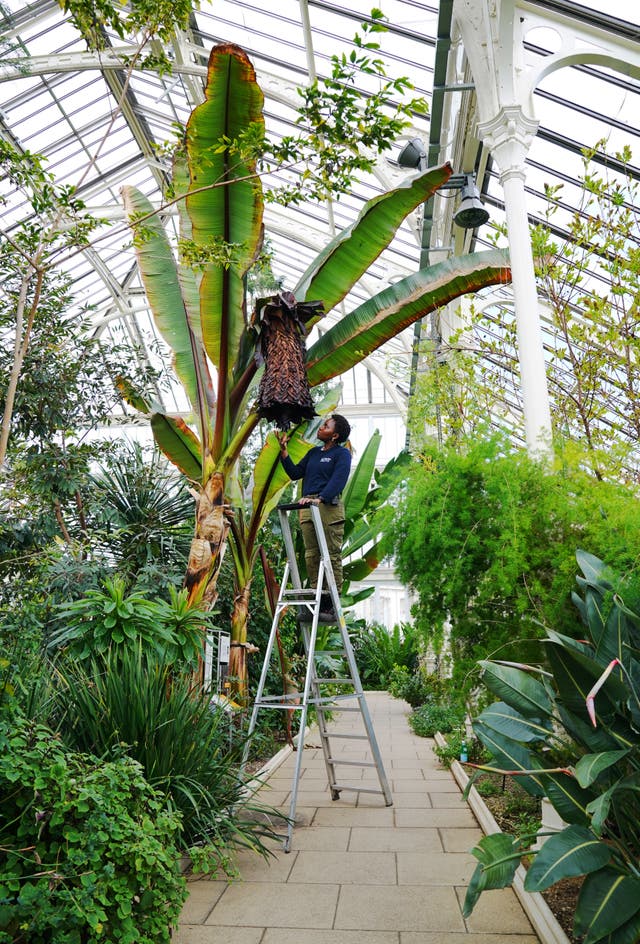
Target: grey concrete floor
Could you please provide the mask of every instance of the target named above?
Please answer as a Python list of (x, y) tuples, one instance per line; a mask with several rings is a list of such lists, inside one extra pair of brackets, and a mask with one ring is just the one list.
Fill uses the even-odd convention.
[[(538, 940), (512, 889), (484, 892), (470, 919), (462, 918), (462, 902), (476, 861), (468, 852), (483, 834), (449, 771), (440, 767), (431, 740), (415, 736), (407, 724), (408, 706), (384, 693), (367, 693), (367, 702), (393, 796), (393, 806), (385, 807), (382, 795), (343, 791), (339, 800), (331, 801), (321, 747), (311, 740), (303, 755), (292, 851), (287, 854), (277, 845), (275, 857), (267, 861), (250, 852), (237, 855), (240, 879), (192, 879), (174, 942), (183, 944), (433, 944), (537, 944)], [(268, 804), (288, 811), (295, 754), (273, 773), (258, 794)], [(368, 759), (362, 741), (336, 740), (331, 745), (350, 759)], [(376, 769), (353, 767), (350, 779), (355, 785), (378, 786)], [(360, 715), (344, 714), (337, 717), (330, 729), (344, 733), (361, 729)]]

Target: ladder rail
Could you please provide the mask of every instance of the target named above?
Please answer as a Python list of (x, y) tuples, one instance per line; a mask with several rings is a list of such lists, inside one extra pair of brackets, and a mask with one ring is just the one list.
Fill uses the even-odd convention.
[[(292, 781), (287, 830), (283, 845), (285, 853), (290, 851), (296, 811), (305, 735), (309, 707), (315, 707), (326, 770), (332, 799), (338, 799), (341, 791), (356, 789), (339, 783), (335, 769), (337, 765), (376, 768), (380, 789), (362, 788), (363, 792), (382, 793), (387, 806), (392, 804), (391, 794), (347, 629), (318, 505), (279, 504), (278, 511), (287, 559), (251, 716), (248, 733), (249, 738), (255, 729), (259, 708), (274, 708), (300, 711), (296, 757)], [(306, 666), (303, 691), (275, 696), (263, 695), (281, 614), (288, 607), (299, 609), (311, 619), (298, 618), (306, 657)], [(334, 652), (346, 661), (348, 674), (341, 678), (327, 679), (319, 677), (316, 662), (316, 651), (322, 591), (327, 589), (336, 615), (336, 623), (343, 648)], [(295, 553), (295, 548), (288, 512), (306, 507), (310, 512), (320, 552), (317, 586), (313, 589), (303, 588)], [(333, 710), (359, 713), (366, 733), (361, 735), (334, 735), (338, 737), (351, 737), (368, 741), (371, 752), (371, 761), (354, 761), (342, 760), (332, 754), (326, 714)], [(321, 685), (334, 683), (352, 685), (353, 691), (342, 695), (335, 693), (322, 694)], [(250, 745), (246, 743), (242, 762), (244, 767)], [(348, 699), (356, 700), (357, 706), (342, 705)], [(290, 582), (294, 590), (287, 589)]]

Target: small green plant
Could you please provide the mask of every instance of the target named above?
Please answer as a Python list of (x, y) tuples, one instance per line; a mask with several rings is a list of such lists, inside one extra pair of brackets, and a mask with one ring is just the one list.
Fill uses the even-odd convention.
[(449, 700), (450, 696), (451, 684), (450, 680), (433, 673), (428, 673), (423, 666), (419, 666), (413, 673), (405, 666), (394, 665), (389, 678), (389, 691), (392, 696), (406, 700), (413, 708), (429, 703), (435, 703), (440, 704)]
[(178, 872), (176, 839), (179, 835), (180, 815), (166, 809), (164, 800), (145, 781), (139, 764), (125, 755), (103, 762), (96, 757), (67, 751), (51, 729), (9, 712), (0, 718), (0, 790), (3, 812), (0, 829), (3, 864), (0, 891), (0, 941), (36, 944), (103, 944), (108, 941), (144, 944), (169, 941), (186, 895), (186, 885)]
[(362, 679), (368, 688), (386, 689), (395, 667), (403, 666), (412, 672), (417, 665), (419, 637), (411, 623), (397, 624), (390, 630), (385, 626), (373, 623), (368, 625), (356, 635), (354, 633), (354, 647), (358, 665)]
[(409, 718), (409, 724), (416, 734), (423, 737), (433, 737), (436, 732), (446, 733), (454, 731), (464, 721), (465, 713), (464, 708), (454, 705), (425, 704), (414, 712)]
[(479, 795), (483, 797), (499, 796), (503, 791), (503, 789), (499, 783), (491, 780), (477, 780), (474, 785)]
[(126, 581), (120, 575), (105, 579), (103, 589), (89, 589), (82, 598), (61, 605), (58, 609), (59, 628), (52, 633), (48, 642), (49, 652), (64, 648), (74, 658), (82, 660), (107, 653), (112, 647), (134, 649), (141, 645), (165, 661), (191, 666), (196, 664), (201, 651), (203, 634), (202, 627), (212, 617), (200, 608), (188, 603), (186, 588), (179, 591), (169, 585), (169, 601), (148, 599), (142, 592), (127, 593)]

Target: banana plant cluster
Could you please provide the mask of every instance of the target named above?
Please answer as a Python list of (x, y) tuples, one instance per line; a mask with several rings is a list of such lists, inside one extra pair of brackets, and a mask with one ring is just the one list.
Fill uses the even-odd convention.
[[(546, 644), (549, 671), (491, 662), (483, 663), (483, 682), (498, 699), (477, 718), (473, 729), (498, 765), (479, 767), (512, 774), (532, 796), (546, 795), (567, 826), (549, 837), (535, 853), (524, 839), (500, 833), (483, 838), (473, 853), (479, 861), (468, 890), (463, 912), (469, 916), (482, 890), (510, 885), (523, 854), (534, 856), (524, 881), (526, 891), (539, 892), (567, 877), (585, 876), (575, 911), (574, 935), (583, 944), (633, 944), (640, 939), (640, 613), (630, 608), (616, 591), (619, 581), (598, 558), (581, 550), (576, 555), (583, 574), (577, 578), (583, 594), (572, 594), (583, 622), (574, 638), (548, 630)], [(572, 761), (553, 768), (545, 758), (556, 755)]]
[[(177, 261), (160, 216), (145, 196), (133, 187), (122, 188), (125, 210), (133, 230), (140, 271), (158, 329), (172, 351), (175, 371), (193, 407), (193, 424), (166, 413), (129, 389), (123, 393), (148, 415), (158, 447), (189, 477), (197, 494), (196, 524), (185, 582), (191, 600), (213, 603), (219, 566), (233, 520), (239, 457), (258, 421), (254, 397), (261, 374), (255, 355), (260, 345), (259, 324), (247, 311), (244, 278), (258, 256), (263, 238), (263, 193), (255, 156), (247, 156), (241, 142), (264, 132), (263, 96), (247, 54), (234, 44), (222, 44), (211, 49), (204, 102), (193, 111), (186, 128), (185, 152), (175, 159), (173, 184), (180, 223), (180, 243)], [(410, 275), (343, 316), (307, 352), (307, 376), (312, 388), (348, 370), (389, 339), (432, 310), (465, 293), (511, 279), (503, 253), (490, 251), (448, 260)], [(401, 221), (447, 180), (453, 170), (448, 164), (414, 175), (399, 187), (367, 202), (356, 221), (323, 249), (291, 291), (299, 303), (321, 300), (327, 313), (337, 306), (390, 242)], [(265, 466), (278, 464), (272, 442), (266, 444)], [(265, 509), (270, 501), (254, 489), (254, 506)], [(244, 552), (237, 544), (243, 529), (231, 531), (239, 560)], [(239, 639), (231, 660), (245, 656)], [(231, 674), (245, 676), (241, 664), (230, 666)], [(263, 476), (273, 497), (274, 476)]]

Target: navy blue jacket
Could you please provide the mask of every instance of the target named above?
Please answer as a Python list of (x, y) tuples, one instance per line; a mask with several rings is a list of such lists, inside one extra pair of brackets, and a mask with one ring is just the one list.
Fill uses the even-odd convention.
[(329, 503), (341, 493), (348, 480), (351, 463), (351, 454), (345, 446), (335, 445), (330, 449), (325, 451), (320, 446), (313, 447), (302, 459), (298, 464), (294, 464), (289, 456), (281, 457), (282, 464), (288, 475), (294, 480), (303, 479), (303, 496), (318, 495), (324, 503)]

